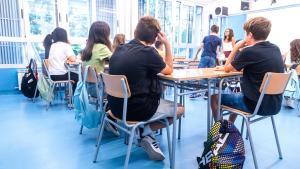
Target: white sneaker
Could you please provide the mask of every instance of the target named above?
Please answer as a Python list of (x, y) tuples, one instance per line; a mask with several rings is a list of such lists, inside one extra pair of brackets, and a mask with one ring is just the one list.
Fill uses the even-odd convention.
[(295, 105), (294, 100), (290, 98), (286, 98), (286, 105), (288, 108), (295, 109)]
[(151, 160), (154, 160), (161, 161), (165, 159), (165, 157), (161, 150), (160, 149), (158, 144), (155, 139), (148, 135), (148, 136), (143, 137), (141, 140), (140, 145), (146, 152)]
[(112, 133), (116, 136), (119, 137), (120, 135), (120, 134), (116, 127), (111, 124), (108, 122), (106, 122), (104, 127), (106, 131), (108, 131)]

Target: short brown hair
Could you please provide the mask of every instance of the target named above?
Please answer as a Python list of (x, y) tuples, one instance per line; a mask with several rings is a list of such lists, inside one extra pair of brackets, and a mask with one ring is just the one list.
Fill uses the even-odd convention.
[(219, 31), (219, 26), (215, 25), (212, 25), (211, 27), (211, 31), (215, 33), (218, 33)]
[(266, 18), (262, 17), (256, 17), (247, 21), (244, 25), (244, 29), (247, 33), (247, 34), (251, 32), (255, 40), (266, 40), (271, 30), (271, 25), (272, 27), (271, 21)]
[(137, 39), (143, 41), (147, 43), (153, 44), (155, 41), (158, 33), (160, 32), (161, 28), (158, 20), (150, 16), (145, 16), (141, 18), (140, 19), (136, 27), (134, 34), (135, 39)]

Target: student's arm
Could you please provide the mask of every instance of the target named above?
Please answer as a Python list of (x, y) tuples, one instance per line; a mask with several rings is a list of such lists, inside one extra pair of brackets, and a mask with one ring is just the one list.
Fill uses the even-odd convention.
[(65, 53), (67, 57), (67, 62), (76, 62), (76, 58), (72, 48), (71, 45), (67, 44), (69, 45), (67, 45), (65, 51), (66, 49), (66, 53)]
[(232, 38), (232, 46), (235, 46), (236, 42), (235, 38), (233, 36)]
[(158, 40), (162, 42), (164, 44), (165, 48), (165, 59), (164, 61), (166, 65), (165, 67), (160, 73), (167, 75), (172, 73), (173, 71), (173, 58), (171, 48), (171, 46), (165, 34), (166, 33), (161, 32), (159, 33), (158, 34)]
[(201, 43), (200, 47), (198, 49), (194, 58), (193, 59), (195, 62), (198, 58), (198, 55), (201, 50), (203, 46), (203, 43)]
[(225, 64), (224, 69), (225, 72), (236, 71), (237, 71), (231, 64), (231, 63), (234, 59), (236, 55), (239, 50), (240, 49), (244, 47), (245, 47), (246, 42), (247, 41), (243, 40), (241, 41), (240, 41), (234, 46), (232, 51), (228, 57), (228, 58)]

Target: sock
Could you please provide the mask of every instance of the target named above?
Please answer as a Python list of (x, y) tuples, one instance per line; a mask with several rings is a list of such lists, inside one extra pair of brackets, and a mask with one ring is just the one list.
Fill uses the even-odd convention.
[(143, 137), (149, 135), (151, 135), (153, 132), (151, 129), (149, 125), (145, 125), (143, 129), (142, 135)]

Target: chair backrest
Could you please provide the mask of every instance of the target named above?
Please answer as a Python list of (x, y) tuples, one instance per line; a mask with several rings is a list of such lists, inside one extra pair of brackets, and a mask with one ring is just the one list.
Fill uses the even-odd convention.
[(291, 77), (291, 73), (279, 73), (267, 72), (265, 75), (259, 90), (261, 93), (254, 111), (252, 115), (253, 116), (255, 116), (258, 112), (264, 96), (266, 94), (270, 95), (283, 94), (290, 78)]
[(122, 75), (111, 75), (104, 73), (102, 73), (102, 78), (104, 85), (106, 93), (111, 96), (121, 98), (126, 98), (126, 99), (129, 98), (131, 95), (130, 89), (128, 83), (126, 76)]
[(260, 87), (260, 90), (261, 94), (264, 88), (265, 88), (264, 94), (271, 94), (269, 95), (281, 94), (284, 92), (289, 80), (291, 73), (273, 73), (269, 72), (265, 74), (264, 78)]

